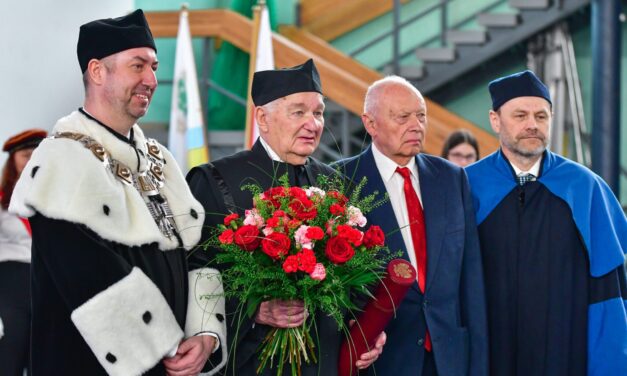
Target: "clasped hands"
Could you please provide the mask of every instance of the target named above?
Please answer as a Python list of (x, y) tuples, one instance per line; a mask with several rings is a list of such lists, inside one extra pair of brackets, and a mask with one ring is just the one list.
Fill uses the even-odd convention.
[[(300, 326), (304, 323), (309, 314), (304, 305), (304, 301), (294, 300), (271, 300), (262, 302), (259, 307), (255, 316), (255, 322), (261, 324), (281, 328), (292, 328)], [(355, 364), (360, 369), (364, 369), (370, 366), (381, 354), (386, 341), (386, 336), (385, 332), (381, 332), (377, 338), (374, 349), (362, 354)]]
[(166, 372), (168, 376), (194, 376), (199, 374), (202, 370), (206, 362), (216, 345), (216, 337), (205, 335), (197, 335), (183, 340), (179, 345), (175, 356), (170, 358), (163, 359), (163, 363), (166, 368)]

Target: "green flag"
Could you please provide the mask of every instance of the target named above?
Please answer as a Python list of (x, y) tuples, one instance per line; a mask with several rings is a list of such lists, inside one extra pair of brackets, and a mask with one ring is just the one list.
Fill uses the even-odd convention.
[[(227, 42), (223, 42), (217, 54), (212, 73), (212, 81), (246, 101), (248, 85), (249, 54)], [(209, 93), (208, 114), (208, 123), (211, 130), (241, 130), (245, 129), (246, 107), (215, 91), (210, 89)], [(252, 7), (258, 2), (255, 0), (233, 0), (230, 9), (252, 19)], [(274, 12), (276, 0), (266, 0), (272, 29), (276, 31), (275, 16)]]

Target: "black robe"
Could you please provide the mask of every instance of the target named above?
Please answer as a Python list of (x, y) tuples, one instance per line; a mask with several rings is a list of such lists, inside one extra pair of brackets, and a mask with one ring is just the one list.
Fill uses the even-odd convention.
[[(205, 220), (201, 244), (211, 235), (211, 229), (222, 223), (225, 216), (234, 211), (243, 217), (245, 209), (250, 209), (253, 205), (251, 192), (240, 189), (243, 184), (256, 183), (264, 189), (280, 185), (278, 179), (287, 172), (292, 185), (315, 185), (317, 175), (331, 175), (337, 173), (332, 168), (312, 158), (308, 158), (304, 173), (298, 178), (293, 165), (272, 161), (258, 140), (250, 151), (244, 151), (192, 169), (187, 177), (192, 192), (205, 208)], [(227, 332), (229, 347), (229, 359), (223, 374), (232, 375), (254, 375), (259, 362), (255, 351), (271, 327), (258, 324), (253, 325), (253, 320), (245, 319), (238, 328), (235, 317), (238, 300), (227, 300), (226, 306), (227, 320)], [(340, 340), (343, 336), (332, 318), (320, 315), (316, 320), (318, 334), (316, 351), (319, 351), (318, 364), (303, 366), (303, 375), (333, 375), (337, 373), (337, 362)], [(189, 259), (191, 268), (202, 267), (211, 261), (216, 250), (211, 249), (205, 250), (197, 249)], [(263, 375), (276, 374), (276, 369), (267, 367)], [(290, 371), (286, 368), (283, 374), (288, 376)], [(311, 335), (316, 340), (315, 333)]]
[[(139, 267), (159, 289), (170, 307), (180, 327), (184, 327), (187, 307), (188, 291), (187, 265), (184, 249), (164, 252), (158, 249), (156, 243), (132, 247), (104, 240), (85, 226), (64, 221), (51, 219), (38, 214), (30, 218), (33, 234), (32, 261), (31, 265), (33, 282), (32, 289), (32, 375), (108, 375), (104, 370), (70, 318), (72, 311), (98, 293), (129, 274), (133, 267)], [(144, 375), (165, 375), (165, 367), (160, 363)], [(65, 349), (72, 352), (72, 357), (60, 356), (50, 349)]]

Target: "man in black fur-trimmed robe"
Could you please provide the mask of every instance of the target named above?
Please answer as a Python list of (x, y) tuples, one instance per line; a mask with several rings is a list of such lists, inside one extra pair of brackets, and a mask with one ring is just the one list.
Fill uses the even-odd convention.
[[(14, 191), (10, 209), (31, 221), (33, 234), (32, 257), (32, 375), (132, 375), (199, 374), (219, 339), (223, 351), (227, 348), (223, 318), (224, 307), (219, 273), (207, 268), (189, 271), (185, 254), (200, 240), (200, 228), (204, 219), (202, 206), (194, 199), (172, 155), (155, 141), (145, 138), (136, 121), (146, 113), (156, 86), (156, 49), (143, 13), (139, 10), (125, 17), (95, 21), (82, 25), (78, 45), (78, 57), (84, 76), (86, 95), (84, 107), (59, 120), (53, 130), (53, 136), (43, 141), (32, 157)], [(215, 372), (222, 365), (209, 366)]]
[[(324, 105), (318, 73), (313, 61), (309, 60), (303, 65), (286, 69), (255, 72), (252, 85), (252, 97), (256, 106), (255, 115), (260, 132), (260, 137), (251, 149), (190, 170), (187, 178), (192, 192), (203, 205), (206, 213), (203, 240), (208, 239), (212, 228), (222, 223), (228, 213), (237, 213), (242, 217), (245, 210), (253, 207), (253, 198), (250, 191), (240, 189), (244, 184), (257, 184), (264, 190), (281, 184), (278, 179), (287, 173), (292, 186), (315, 186), (317, 175), (332, 175), (336, 173), (332, 168), (310, 157), (318, 145), (324, 124), (323, 114)], [(254, 375), (259, 363), (257, 349), (272, 327), (288, 328), (302, 325), (306, 315), (302, 301), (287, 302), (276, 300), (265, 301), (261, 303), (254, 317), (250, 319), (244, 314), (240, 316), (237, 310), (240, 301), (229, 299), (226, 305), (230, 350), (225, 375)], [(339, 347), (343, 336), (333, 318), (319, 314), (316, 318), (316, 333), (311, 333), (316, 343), (318, 363), (302, 365), (302, 375), (337, 375)], [(378, 356), (385, 341), (383, 334), (379, 339), (376, 349), (366, 353), (357, 362), (360, 369), (369, 366)], [(212, 259), (214, 250), (197, 250), (190, 259), (190, 265), (204, 266)], [(262, 375), (276, 374), (277, 370), (266, 367)], [(289, 366), (285, 366), (283, 374), (290, 374)]]

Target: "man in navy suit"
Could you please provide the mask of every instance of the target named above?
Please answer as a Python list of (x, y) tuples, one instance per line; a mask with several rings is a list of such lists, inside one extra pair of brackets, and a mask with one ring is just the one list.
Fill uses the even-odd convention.
[(440, 158), (420, 153), (424, 145), (427, 122), (427, 111), (425, 101), (417, 89), (402, 77), (390, 76), (376, 82), (367, 90), (362, 121), (372, 140), (372, 145), (355, 157), (338, 161), (337, 166), (355, 183), (367, 177), (367, 184), (362, 192), (366, 195), (375, 191), (388, 193), (390, 201), (370, 212), (369, 223), (381, 226), (386, 234), (388, 247), (393, 251), (400, 250), (418, 271), (418, 278), (397, 310), (396, 316), (385, 329), (388, 337), (386, 349), (375, 364), (376, 375), (487, 375), (488, 356), (486, 314), (483, 277), (477, 232), (467, 178), (463, 170)]

